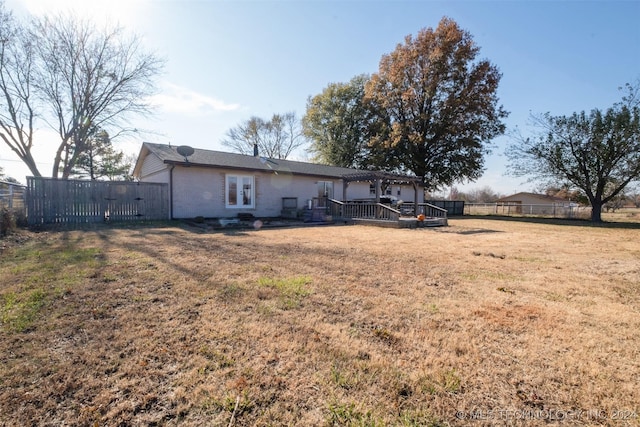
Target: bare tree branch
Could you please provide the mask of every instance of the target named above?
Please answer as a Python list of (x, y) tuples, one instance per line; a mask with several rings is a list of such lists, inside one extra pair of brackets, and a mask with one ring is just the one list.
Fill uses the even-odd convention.
[(4, 10), (4, 5), (0, 3), (0, 137), (18, 156), (30, 170), (34, 176), (41, 176), (31, 152), (33, 144), (34, 121), (35, 117), (34, 106), (34, 100), (32, 96), (33, 68), (33, 45), (28, 37), (15, 21), (10, 13)]
[(115, 136), (132, 131), (128, 121), (132, 115), (148, 115), (152, 110), (147, 100), (155, 91), (154, 79), (161, 71), (164, 61), (142, 49), (139, 38), (126, 35), (121, 27), (98, 28), (93, 22), (85, 21), (66, 15), (34, 19), (21, 26), (0, 1), (0, 137), (19, 157), (35, 176), (42, 176), (33, 157), (34, 131), (38, 119), (56, 131), (60, 139), (55, 154), (52, 176), (67, 178), (81, 155), (89, 148), (88, 142), (94, 129), (103, 129)]
[(243, 123), (227, 131), (227, 138), (223, 140), (222, 144), (241, 154), (252, 155), (256, 146), (260, 155), (271, 158), (286, 159), (296, 149), (303, 145), (305, 141), (302, 135), (301, 125), (294, 112), (282, 114), (274, 114), (270, 120), (266, 121), (258, 117), (252, 117)]
[(145, 101), (155, 90), (153, 79), (161, 70), (164, 62), (154, 55), (143, 52), (138, 37), (126, 38), (121, 27), (98, 30), (93, 23), (62, 15), (52, 18), (46, 17), (35, 22), (31, 35), (37, 42), (38, 74), (37, 84), (43, 103), (49, 107), (51, 117), (50, 126), (58, 132), (60, 139), (51, 176), (57, 177), (60, 172), (63, 179), (69, 176), (80, 154), (86, 150), (91, 128), (109, 129), (121, 127), (130, 114), (148, 114), (151, 106)]

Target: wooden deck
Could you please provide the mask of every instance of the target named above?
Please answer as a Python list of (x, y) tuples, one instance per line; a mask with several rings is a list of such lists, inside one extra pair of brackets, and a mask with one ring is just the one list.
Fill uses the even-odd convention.
[(391, 228), (408, 228), (412, 229), (414, 228), (433, 227), (448, 226), (447, 218), (426, 218), (425, 220), (421, 221), (415, 218), (401, 218), (396, 221), (385, 220), (367, 219), (353, 218), (348, 221), (355, 224), (368, 225)]
[[(328, 200), (328, 211), (331, 218), (335, 221), (341, 221), (367, 225), (373, 225), (382, 227), (397, 228), (413, 228), (447, 226), (447, 210), (425, 203), (419, 204), (417, 208), (417, 214), (412, 206), (411, 215), (407, 215), (406, 207), (401, 211), (380, 203), (358, 203), (342, 202), (334, 200)], [(423, 221), (418, 220), (417, 215), (421, 215), (425, 217)]]

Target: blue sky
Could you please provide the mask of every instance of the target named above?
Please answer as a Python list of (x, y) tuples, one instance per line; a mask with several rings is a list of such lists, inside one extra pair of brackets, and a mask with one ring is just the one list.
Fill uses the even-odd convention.
[[(503, 73), (499, 94), (502, 105), (511, 112), (506, 124), (527, 134), (529, 113), (570, 114), (577, 111), (608, 107), (622, 97), (618, 87), (640, 78), (640, 1), (353, 1), (275, 1), (113, 0), (108, 2), (76, 0), (5, 0), (6, 6), (18, 15), (28, 12), (36, 14), (71, 11), (81, 16), (89, 16), (97, 22), (117, 22), (143, 37), (145, 47), (168, 60), (165, 71), (158, 79), (160, 92), (153, 100), (157, 107), (156, 118), (136, 120), (136, 126), (155, 133), (118, 142), (118, 148), (136, 154), (143, 140), (217, 150), (227, 150), (219, 143), (229, 129), (253, 116), (268, 118), (273, 114), (294, 111), (300, 118), (305, 112), (307, 97), (317, 95), (331, 82), (346, 82), (356, 75), (376, 72), (382, 55), (390, 52), (410, 34), (415, 35), (422, 28), (435, 27), (443, 16), (451, 17), (470, 32), (481, 49), (480, 56), (493, 62)], [(502, 153), (509, 137), (496, 138), (494, 153), (487, 158), (485, 175), (477, 182), (457, 185), (463, 190), (488, 186), (503, 194), (534, 189), (536, 185), (506, 176), (506, 161)], [(8, 174), (24, 182), (28, 172), (6, 145), (0, 145), (0, 164)], [(50, 175), (51, 135), (44, 127), (38, 135), (36, 154), (42, 173)], [(297, 152), (297, 158), (304, 159), (307, 153)]]

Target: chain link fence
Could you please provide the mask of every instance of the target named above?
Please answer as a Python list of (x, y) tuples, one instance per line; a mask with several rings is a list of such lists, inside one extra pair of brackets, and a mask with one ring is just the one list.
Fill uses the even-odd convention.
[(0, 235), (4, 235), (17, 225), (21, 226), (26, 225), (26, 187), (22, 185), (8, 182), (0, 181)]
[(589, 219), (591, 215), (591, 206), (581, 206), (574, 204), (567, 205), (557, 204), (536, 204), (492, 203), (468, 203), (464, 205), (464, 215), (497, 215), (502, 216), (525, 217), (561, 218), (576, 219)]

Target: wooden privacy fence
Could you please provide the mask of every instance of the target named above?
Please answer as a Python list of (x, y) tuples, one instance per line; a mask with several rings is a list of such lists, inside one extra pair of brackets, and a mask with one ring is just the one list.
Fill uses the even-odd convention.
[(147, 183), (115, 181), (66, 180), (37, 177), (27, 177), (27, 216), (29, 225), (52, 224), (70, 224), (93, 223), (107, 221), (156, 220), (169, 219), (168, 185), (163, 183)]
[(464, 211), (465, 203), (464, 201), (454, 200), (427, 200), (424, 202), (447, 210), (448, 216), (460, 216), (464, 215)]

